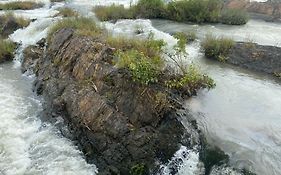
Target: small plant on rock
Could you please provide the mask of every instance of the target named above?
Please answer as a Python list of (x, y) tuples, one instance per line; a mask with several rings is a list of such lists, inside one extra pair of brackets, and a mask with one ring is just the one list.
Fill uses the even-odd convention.
[(235, 43), (232, 39), (221, 37), (216, 37), (212, 35), (207, 35), (205, 40), (201, 43), (201, 45), (205, 53), (205, 56), (209, 58), (213, 58), (218, 60), (221, 61), (225, 61), (227, 58), (228, 54), (229, 54), (231, 49), (234, 45)]

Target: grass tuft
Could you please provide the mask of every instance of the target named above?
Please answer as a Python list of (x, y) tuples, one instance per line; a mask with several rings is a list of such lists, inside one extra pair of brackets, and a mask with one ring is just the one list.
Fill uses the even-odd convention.
[(59, 13), (55, 16), (71, 17), (78, 17), (79, 16), (78, 12), (77, 12), (74, 10), (70, 8), (66, 7), (58, 9)]
[(102, 33), (102, 29), (96, 25), (95, 21), (92, 19), (84, 17), (77, 17), (75, 18), (63, 19), (59, 21), (53, 26), (49, 30), (47, 38), (48, 42), (50, 41), (55, 32), (61, 29), (66, 28), (70, 28), (75, 29), (75, 34), (85, 36), (90, 36), (94, 37), (99, 35)]
[(213, 58), (223, 62), (226, 60), (229, 53), (231, 49), (234, 45), (235, 43), (232, 39), (221, 37), (216, 37), (212, 35), (207, 35), (205, 39), (201, 44), (202, 47), (205, 53), (205, 56), (209, 58)]
[(11, 60), (12, 59), (14, 54), (13, 53), (16, 47), (15, 43), (11, 42), (10, 40), (6, 40), (0, 39), (0, 62), (3, 62), (7, 60)]
[(14, 1), (16, 2), (0, 3), (0, 10), (29, 10), (41, 7), (43, 7), (43, 4), (42, 3), (38, 3), (31, 1)]

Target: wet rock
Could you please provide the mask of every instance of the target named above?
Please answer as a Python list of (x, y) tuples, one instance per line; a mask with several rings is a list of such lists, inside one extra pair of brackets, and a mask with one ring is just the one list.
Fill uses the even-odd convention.
[(34, 74), (35, 73), (38, 71), (36, 66), (37, 62), (43, 55), (45, 43), (45, 40), (43, 39), (38, 42), (37, 45), (33, 46), (30, 46), (26, 48), (23, 52), (23, 57), (21, 69), (22, 73)]
[(238, 42), (233, 48), (230, 53), (230, 54), (226, 60), (226, 62), (232, 64), (252, 70), (260, 72), (263, 72), (271, 74), (276, 75), (276, 76), (281, 75), (281, 48), (273, 46), (264, 46), (253, 43), (244, 43)]

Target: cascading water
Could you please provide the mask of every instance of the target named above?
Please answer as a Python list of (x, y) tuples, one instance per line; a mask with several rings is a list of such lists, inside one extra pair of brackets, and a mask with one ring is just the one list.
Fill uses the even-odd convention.
[(40, 174), (53, 175), (75, 175), (79, 174), (88, 175), (93, 175), (97, 173), (97, 168), (93, 165), (87, 164), (82, 154), (74, 144), (69, 140), (63, 137), (57, 129), (48, 124), (42, 123), (39, 118), (41, 107), (40, 100), (32, 93), (32, 83), (33, 77), (22, 75), (19, 67), (23, 49), (29, 45), (34, 44), (42, 38), (46, 36), (48, 27), (56, 20), (52, 16), (57, 13), (56, 8), (64, 4), (59, 3), (49, 8), (48, 2), (45, 7), (38, 9), (26, 11), (20, 10), (14, 11), (15, 15), (18, 15), (33, 19), (37, 19), (24, 29), (20, 29), (9, 37), (14, 41), (22, 44), (18, 49), (14, 63), (0, 64), (0, 154), (0, 175), (36, 175)]

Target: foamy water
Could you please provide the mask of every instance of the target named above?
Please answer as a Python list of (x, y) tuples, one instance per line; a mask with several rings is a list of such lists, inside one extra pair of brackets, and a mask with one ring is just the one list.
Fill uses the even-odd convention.
[(26, 47), (35, 43), (47, 35), (48, 27), (56, 21), (52, 16), (57, 13), (56, 8), (63, 6), (61, 2), (49, 8), (49, 1), (40, 1), (48, 3), (43, 8), (25, 11), (19, 10), (13, 12), (17, 15), (32, 19), (38, 19), (24, 29), (20, 29), (9, 37), (14, 41), (22, 44), (18, 49), (14, 63), (4, 64), (0, 64), (0, 154), (0, 174), (7, 175), (75, 175), (79, 174), (88, 175), (95, 175), (97, 172), (95, 165), (91, 165), (86, 162), (83, 155), (73, 143), (73, 142), (63, 137), (57, 129), (49, 124), (42, 123), (39, 118), (40, 112), (42, 109), (40, 100), (36, 97), (32, 91), (32, 84), (33, 78), (22, 75), (19, 68), (22, 57), (22, 50)]

